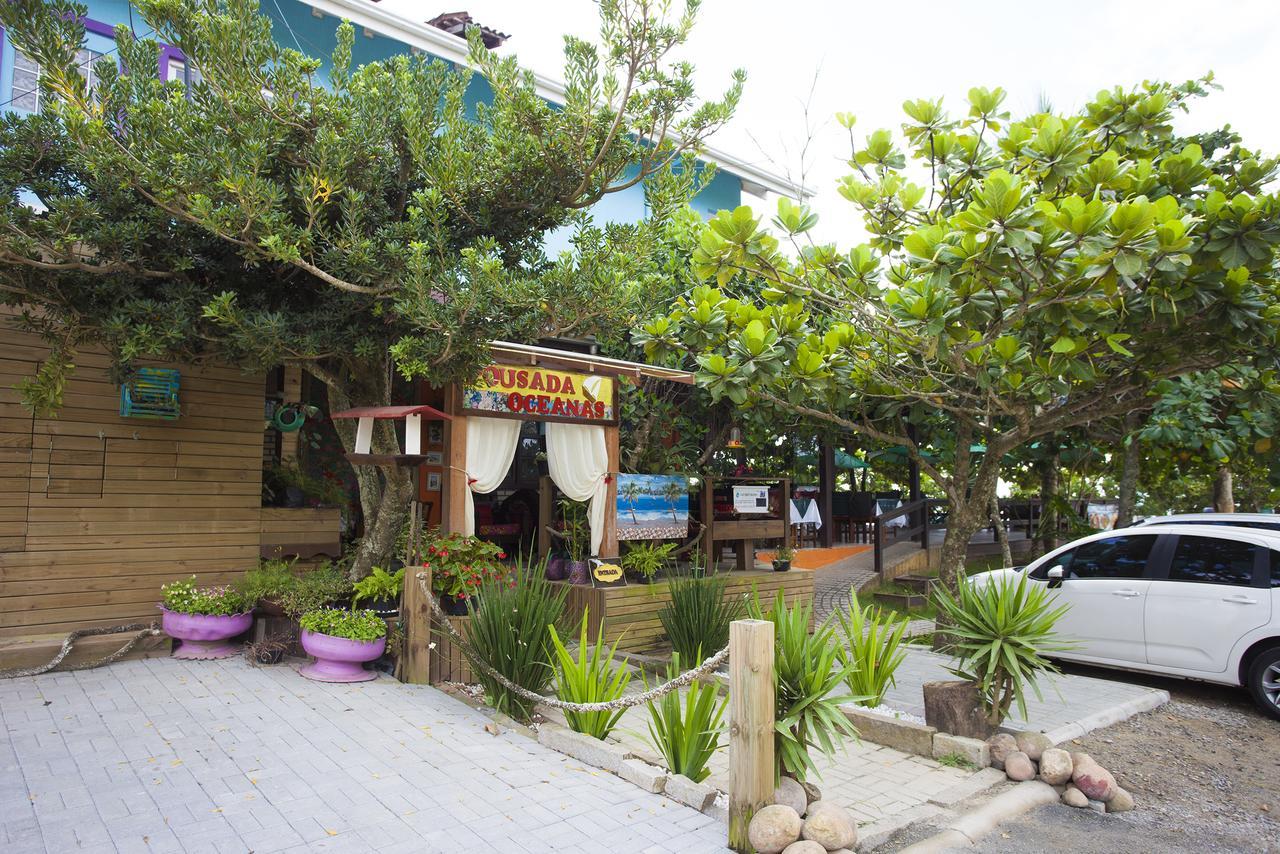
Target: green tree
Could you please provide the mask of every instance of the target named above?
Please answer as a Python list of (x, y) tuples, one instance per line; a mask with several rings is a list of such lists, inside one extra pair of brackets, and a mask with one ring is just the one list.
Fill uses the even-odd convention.
[[(624, 328), (661, 274), (649, 257), (657, 225), (679, 208), (708, 176), (692, 158), (703, 140), (729, 117), (741, 91), (741, 73), (721, 101), (700, 102), (693, 91), (692, 65), (669, 58), (689, 36), (697, 1), (669, 20), (666, 4), (601, 2), (601, 47), (567, 37), (564, 105), (547, 104), (514, 59), (495, 57), (473, 38), (470, 60), (477, 72), (410, 53), (352, 68), (353, 27), (343, 22), (325, 87), (319, 84), (322, 61), (276, 44), (255, 0), (140, 0), (135, 5), (156, 37), (181, 49), (203, 76), (192, 88), (156, 79), (159, 42), (117, 28), (118, 53), (97, 64), (92, 93), (75, 67), (86, 8), (66, 0), (18, 0), (0, 5), (0, 21), (21, 49), (40, 63), (48, 113), (0, 119), (0, 294), (53, 342), (54, 355), (25, 389), (28, 403), (41, 410), (55, 409), (77, 345), (107, 345), (123, 374), (138, 358), (217, 359), (251, 369), (295, 362), (325, 385), (332, 407), (392, 402), (396, 376), (442, 383), (471, 378), (488, 360), (487, 342)], [(352, 568), (357, 577), (388, 557), (412, 493), (408, 472), (394, 467), (356, 467), (367, 533)], [(592, 225), (582, 210), (643, 181), (653, 220), (633, 225)], [(549, 230), (572, 228), (574, 252), (547, 259), (541, 249)], [(394, 425), (382, 421), (374, 435), (374, 452), (395, 451)], [(471, 106), (467, 96), (472, 83), (491, 92), (489, 102)]]
[(634, 480), (630, 480), (624, 484), (619, 492), (619, 497), (623, 500), (627, 502), (633, 523), (638, 525), (638, 520), (635, 513), (635, 507), (637, 502), (643, 493), (643, 490), (640, 483)]
[[(650, 320), (636, 333), (653, 355), (667, 354), (696, 364), (700, 382), (714, 394), (740, 405), (802, 414), (850, 432), (905, 447), (944, 493), (950, 509), (942, 556), (942, 578), (954, 585), (968, 541), (987, 519), (1002, 457), (1042, 437), (1141, 407), (1160, 380), (1237, 361), (1243, 352), (1276, 348), (1278, 320), (1276, 254), (1280, 236), (1280, 199), (1265, 190), (1278, 163), (1247, 151), (1228, 130), (1190, 139), (1173, 134), (1172, 115), (1205, 91), (1209, 78), (1177, 86), (1161, 83), (1102, 91), (1076, 115), (1038, 113), (1010, 123), (1002, 90), (972, 89), (966, 118), (950, 118), (939, 101), (908, 101), (903, 148), (888, 130), (876, 130), (850, 152), (851, 174), (839, 188), (860, 209), (870, 241), (844, 252), (807, 241), (817, 218), (808, 208), (782, 200), (774, 224), (787, 248), (746, 208), (718, 213), (703, 232), (691, 263), (702, 281), (670, 313)], [(947, 420), (955, 452), (946, 469), (927, 458), (906, 427), (932, 417)], [(841, 115), (852, 141), (853, 117)]]

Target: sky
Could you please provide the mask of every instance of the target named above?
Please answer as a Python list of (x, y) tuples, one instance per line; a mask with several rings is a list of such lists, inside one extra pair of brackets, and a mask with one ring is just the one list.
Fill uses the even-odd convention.
[[(943, 97), (955, 116), (967, 112), (966, 93), (971, 86), (1004, 87), (1014, 118), (1032, 111), (1043, 98), (1060, 111), (1076, 110), (1102, 88), (1139, 85), (1146, 78), (1181, 82), (1212, 70), (1223, 89), (1195, 103), (1192, 114), (1179, 120), (1178, 130), (1189, 133), (1230, 123), (1253, 149), (1280, 152), (1280, 20), (1275, 0), (1221, 0), (1215, 4), (1182, 0), (1082, 0), (1048, 3), (1037, 0), (984, 0), (857, 3), (825, 0), (705, 0), (684, 56), (696, 65), (699, 91), (711, 97), (724, 90), (735, 67), (747, 70), (746, 90), (733, 122), (711, 139), (714, 147), (804, 183), (815, 193), (811, 203), (821, 218), (817, 237), (847, 246), (860, 239), (854, 207), (835, 192), (836, 181), (848, 172), (848, 134), (833, 119), (838, 110), (857, 115), (856, 139), (878, 127), (900, 130), (903, 100)], [(563, 79), (562, 34), (596, 39), (599, 19), (593, 0), (453, 0), (438, 9), (416, 0), (385, 0), (381, 5), (418, 21), (464, 7), (480, 23), (512, 35), (500, 51), (517, 55), (523, 64), (557, 79)], [(753, 207), (773, 207), (747, 196)]]

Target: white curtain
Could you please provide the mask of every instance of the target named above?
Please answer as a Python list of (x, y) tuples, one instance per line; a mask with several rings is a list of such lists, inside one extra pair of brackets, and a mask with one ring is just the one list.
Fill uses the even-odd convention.
[(475, 534), (475, 513), (472, 493), (486, 494), (493, 492), (504, 480), (512, 464), (519, 440), (522, 420), (485, 417), (468, 417), (466, 421), (466, 450), (465, 473), (469, 487), (466, 493), (465, 506), (464, 534), (470, 536)]
[(590, 501), (588, 515), (591, 536), (590, 555), (598, 555), (603, 533), (608, 490), (609, 464), (604, 429), (600, 426), (554, 422), (547, 422), (546, 427), (546, 440), (549, 474), (559, 490), (574, 501)]

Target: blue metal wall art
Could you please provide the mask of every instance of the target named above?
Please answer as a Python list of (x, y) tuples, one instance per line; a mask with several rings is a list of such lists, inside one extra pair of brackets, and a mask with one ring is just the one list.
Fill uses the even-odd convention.
[(121, 387), (120, 416), (126, 417), (152, 418), (174, 420), (180, 416), (179, 392), (180, 378), (179, 371), (174, 369), (145, 367), (138, 369)]

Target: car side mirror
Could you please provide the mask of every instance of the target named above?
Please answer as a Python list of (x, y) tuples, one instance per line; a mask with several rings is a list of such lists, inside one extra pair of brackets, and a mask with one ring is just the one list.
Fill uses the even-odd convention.
[(1046, 576), (1048, 580), (1048, 588), (1053, 589), (1061, 587), (1065, 574), (1065, 568), (1061, 565), (1056, 565), (1048, 570)]

